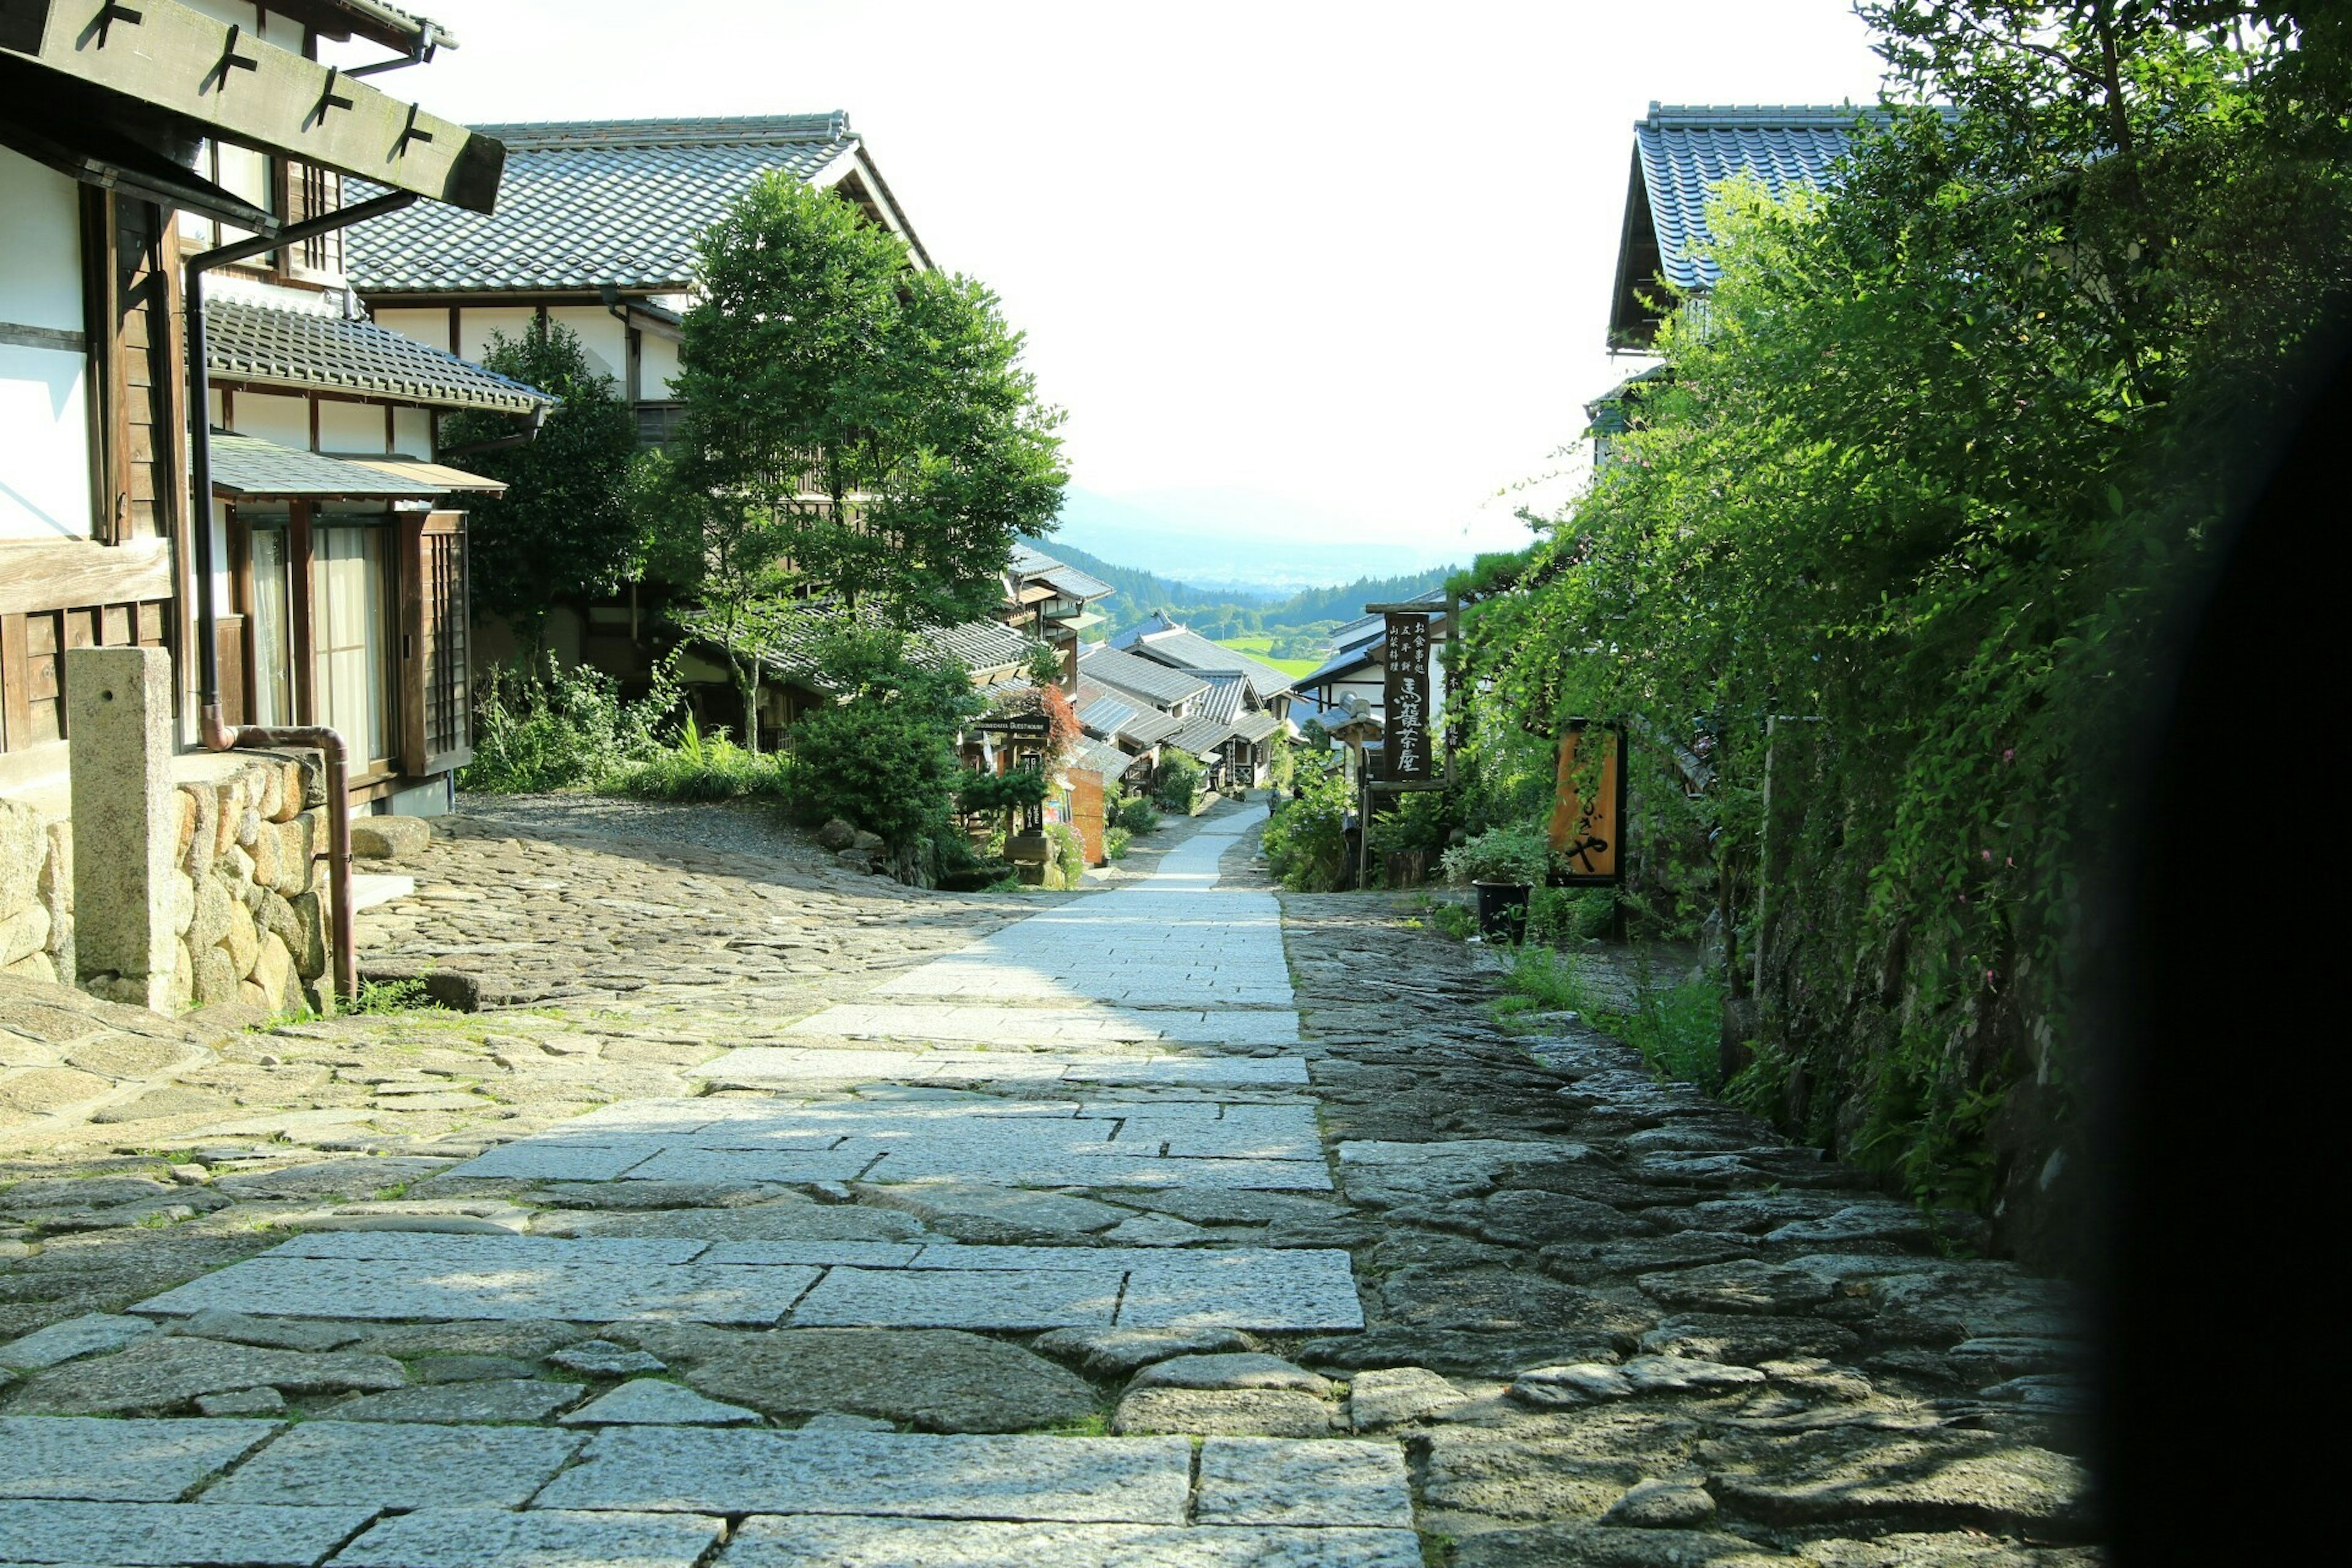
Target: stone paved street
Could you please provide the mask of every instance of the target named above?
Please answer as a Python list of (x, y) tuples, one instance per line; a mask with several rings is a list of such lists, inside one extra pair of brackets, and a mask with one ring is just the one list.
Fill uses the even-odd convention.
[(1570, 1564), (2059, 1565), (2095, 1563), (2077, 1435), (2076, 1342), (2065, 1292), (1929, 1234), (1921, 1216), (1564, 1018), (1513, 1037), (1485, 1016), (1491, 976), (1378, 897), (1276, 897), (1254, 862), (1259, 808), (1221, 807), (1129, 862), (1150, 873), (1070, 900), (912, 894), (759, 844), (694, 847), (689, 819), (467, 823), (430, 847), (415, 896), (371, 914), (371, 965), (413, 971), (494, 1010), (300, 1024), (183, 1051), (148, 1115), (0, 1134), (0, 1564), (597, 1565), (1367, 1568)]

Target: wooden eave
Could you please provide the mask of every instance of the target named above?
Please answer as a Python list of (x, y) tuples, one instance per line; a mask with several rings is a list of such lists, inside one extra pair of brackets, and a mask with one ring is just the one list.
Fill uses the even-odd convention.
[(139, 0), (135, 6), (101, 0), (0, 0), (0, 61), (16, 68), (0, 80), (12, 100), (29, 91), (61, 125), (167, 115), (196, 132), (485, 214), (493, 211), (505, 157), (502, 144), (344, 76), (338, 69), (251, 37), (175, 0)]
[(1607, 345), (1612, 351), (1647, 352), (1654, 341), (1659, 321), (1640, 300), (1641, 290), (1661, 288), (1662, 259), (1639, 147), (1633, 156), (1613, 288)]

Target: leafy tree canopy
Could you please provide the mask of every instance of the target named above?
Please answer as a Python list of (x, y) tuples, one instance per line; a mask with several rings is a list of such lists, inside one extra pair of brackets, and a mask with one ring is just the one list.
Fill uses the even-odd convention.
[[(560, 398), (530, 442), (461, 455), (457, 459), (466, 468), (507, 482), (507, 493), (473, 501), (468, 542), (472, 601), (535, 641), (549, 610), (562, 600), (607, 595), (643, 571), (650, 537), (646, 516), (632, 504), (631, 470), (636, 449), (635, 422), (610, 379), (590, 365), (576, 333), (561, 325), (535, 320), (516, 338), (494, 331), (484, 366)], [(443, 451), (517, 435), (511, 417), (459, 412), (444, 420), (440, 439)]]

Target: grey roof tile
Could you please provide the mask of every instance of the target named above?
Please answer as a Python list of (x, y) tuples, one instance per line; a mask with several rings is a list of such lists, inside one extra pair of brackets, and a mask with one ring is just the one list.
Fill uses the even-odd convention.
[(1104, 647), (1087, 650), (1080, 658), (1080, 672), (1106, 686), (1141, 697), (1155, 704), (1166, 706), (1188, 700), (1206, 691), (1209, 683), (1200, 677), (1114, 648)]
[(474, 127), (505, 143), (508, 154), (496, 214), (481, 216), (438, 203), (422, 203), (350, 230), (348, 271), (354, 287), (370, 293), (474, 292), (614, 285), (625, 289), (680, 290), (691, 281), (696, 241), (761, 175), (777, 170), (805, 182), (860, 146), (845, 113), (741, 118), (516, 123)]
[(1168, 629), (1147, 631), (1129, 645), (1130, 651), (1141, 657), (1203, 675), (1228, 673), (1245, 676), (1260, 700), (1284, 694), (1293, 689), (1291, 679), (1268, 665), (1202, 637), (1188, 629), (1172, 624)]
[(1712, 242), (1704, 210), (1715, 184), (1743, 173), (1754, 173), (1776, 197), (1794, 187), (1822, 188), (1835, 182), (1835, 165), (1845, 155), (1862, 110), (1851, 106), (1655, 106), (1635, 128), (1637, 150), (1664, 276), (1680, 289), (1704, 289), (1719, 279), (1719, 270), (1702, 254)]
[(1073, 762), (1074, 766), (1101, 773), (1107, 779), (1120, 777), (1135, 762), (1137, 758), (1116, 746), (1096, 740), (1088, 740), (1078, 748)]
[(1203, 755), (1217, 751), (1234, 732), (1232, 724), (1208, 718), (1196, 718), (1186, 722), (1181, 729), (1164, 742), (1166, 748)]
[(450, 493), (447, 487), (267, 441), (257, 437), (215, 430), (209, 436), (210, 475), (215, 494), (235, 497), (266, 497), (362, 499), (433, 499)]
[(1065, 597), (1083, 601), (1092, 601), (1114, 595), (1117, 591), (1113, 585), (1077, 568), (1056, 563), (1046, 568), (1036, 572), (1034, 575)]
[(428, 405), (521, 414), (555, 404), (549, 395), (368, 321), (306, 310), (281, 309), (241, 300), (212, 297), (205, 304), (207, 370), (215, 379), (373, 394)]
[[(824, 688), (821, 659), (826, 640), (850, 620), (871, 621), (866, 612), (848, 612), (832, 600), (811, 601), (801, 613), (774, 626), (760, 656), (763, 667), (773, 675)], [(998, 622), (981, 620), (943, 627), (919, 628), (913, 636), (917, 654), (955, 658), (977, 676), (1025, 663), (1038, 644)]]

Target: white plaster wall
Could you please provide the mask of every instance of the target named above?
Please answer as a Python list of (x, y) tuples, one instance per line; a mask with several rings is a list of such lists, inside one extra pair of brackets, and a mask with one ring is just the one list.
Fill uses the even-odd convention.
[(445, 353), (448, 348), (448, 314), (446, 309), (392, 309), (375, 310), (373, 315), (375, 324)]
[[(501, 331), (510, 339), (520, 338), (527, 331), (535, 316), (534, 310), (524, 308), (508, 308), (467, 307), (461, 311), (459, 357), (479, 363), (488, 355), (492, 331)], [(446, 347), (446, 340), (438, 345)]]
[(309, 400), (303, 397), (255, 393), (239, 390), (233, 399), (234, 418), (230, 427), (237, 434), (255, 437), (299, 450), (310, 449)]
[(674, 385), (678, 371), (678, 342), (648, 331), (641, 334), (640, 366), (643, 396), (650, 400), (675, 398)]
[(384, 412), (383, 405), (322, 400), (320, 405), (320, 451), (355, 455), (383, 455), (386, 451)]
[(0, 540), (47, 540), (88, 537), (91, 531), (92, 504), (89, 479), (89, 415), (86, 394), (86, 360), (70, 351), (0, 344)]
[(429, 459), (434, 456), (430, 411), (420, 407), (394, 406), (394, 451), (408, 457)]
[(565, 327), (579, 337), (586, 360), (593, 369), (613, 380), (616, 395), (626, 395), (625, 330), (621, 322), (599, 305), (583, 307), (551, 307), (551, 322)]
[[(0, 343), (0, 539), (87, 538), (91, 527), (87, 359), (74, 348)], [(0, 322), (78, 334), (85, 329), (81, 285), (78, 191), (74, 182), (5, 149), (0, 149)]]

